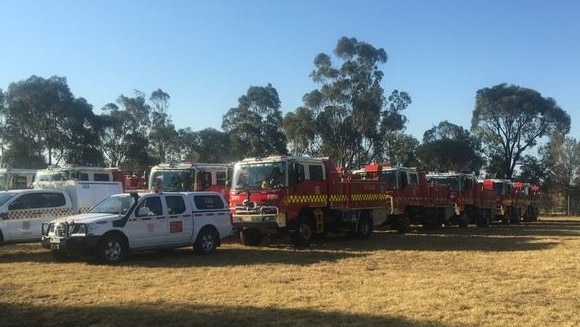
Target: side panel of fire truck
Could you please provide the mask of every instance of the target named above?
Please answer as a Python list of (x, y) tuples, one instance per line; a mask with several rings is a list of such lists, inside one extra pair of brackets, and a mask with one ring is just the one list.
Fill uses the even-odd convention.
[(430, 185), (427, 181), (425, 173), (412, 168), (383, 166), (377, 165), (368, 165), (362, 173), (368, 179), (377, 179), (381, 181), (385, 187), (386, 193), (392, 200), (392, 207), (389, 211), (387, 223), (400, 232), (407, 232), (412, 224), (417, 224), (423, 225), (426, 229), (435, 229), (446, 223), (453, 214), (453, 207), (450, 201), (450, 194), (448, 185)]
[(449, 172), (447, 173), (428, 174), (429, 181), (434, 184), (447, 184), (450, 188), (450, 198), (454, 208), (453, 216), (449, 220), (449, 224), (456, 224), (462, 227), (466, 227), (470, 223), (480, 226), (488, 226), (492, 213), (495, 208), (495, 194), (489, 186), (484, 187), (483, 183), (478, 183), (477, 179), (471, 174)]

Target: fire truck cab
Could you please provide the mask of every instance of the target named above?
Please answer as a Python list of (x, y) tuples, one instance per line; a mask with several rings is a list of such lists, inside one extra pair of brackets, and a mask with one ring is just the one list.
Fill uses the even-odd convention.
[(163, 163), (152, 167), (150, 173), (148, 181), (148, 189), (155, 189), (159, 188), (165, 192), (213, 191), (221, 193), (227, 199), (229, 194), (227, 186), (229, 177), (231, 173), (231, 165), (218, 163), (197, 163), (186, 162), (177, 164), (169, 163)]

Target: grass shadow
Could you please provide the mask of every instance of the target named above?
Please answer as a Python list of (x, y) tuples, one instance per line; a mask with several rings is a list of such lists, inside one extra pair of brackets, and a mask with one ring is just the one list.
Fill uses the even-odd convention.
[(328, 312), (318, 311), (314, 308), (310, 310), (276, 308), (274, 303), (271, 307), (260, 308), (249, 306), (227, 307), (195, 304), (155, 303), (128, 303), (112, 306), (71, 307), (67, 306), (40, 306), (22, 305), (0, 303), (0, 319), (3, 327), (30, 326), (95, 326), (119, 327), (130, 326), (237, 326), (344, 326), (415, 326), (448, 327), (457, 326), (434, 321), (425, 321), (410, 319), (403, 317), (396, 317), (362, 314), (353, 314), (345, 312)]

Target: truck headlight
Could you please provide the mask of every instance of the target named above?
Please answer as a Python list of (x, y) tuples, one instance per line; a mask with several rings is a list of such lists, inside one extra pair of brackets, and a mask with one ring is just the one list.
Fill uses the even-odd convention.
[(91, 224), (73, 224), (69, 226), (70, 230), (70, 235), (73, 236), (86, 236), (90, 234), (94, 228), (95, 227)]

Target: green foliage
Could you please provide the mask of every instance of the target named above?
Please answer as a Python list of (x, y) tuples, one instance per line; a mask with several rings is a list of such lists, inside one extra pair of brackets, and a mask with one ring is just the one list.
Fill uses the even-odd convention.
[[(99, 141), (98, 135), (100, 126), (92, 112), (92, 108), (83, 98), (75, 99), (66, 82), (66, 78), (56, 76), (46, 79), (36, 76), (32, 76), (26, 80), (11, 83), (6, 94), (6, 104), (2, 109), (4, 124), (2, 132), (3, 145), (10, 149), (7, 153), (11, 155), (11, 164), (20, 167), (29, 166), (28, 159), (46, 156), (49, 164), (56, 164), (72, 160), (79, 160), (85, 163), (100, 164), (102, 160), (95, 151)], [(25, 148), (14, 149), (18, 146)]]
[(198, 154), (197, 161), (202, 162), (211, 162), (222, 163), (234, 161), (234, 158), (232, 158), (229, 150), (229, 137), (227, 133), (211, 128), (207, 128), (196, 133), (197, 142), (194, 143), (195, 152)]
[(580, 144), (575, 138), (569, 137), (565, 137), (564, 134), (557, 132), (552, 135), (549, 143), (545, 146), (543, 151), (544, 155), (544, 159), (546, 183), (546, 188), (553, 193), (559, 193), (568, 196), (575, 184), (580, 184)]
[(314, 145), (317, 135), (317, 130), (314, 111), (306, 107), (300, 107), (294, 112), (289, 112), (284, 118), (282, 122), (283, 131), (288, 140), (291, 154), (296, 155), (301, 155), (318, 156)]
[(504, 83), (488, 88), (477, 90), (475, 107), (472, 118), (472, 131), (482, 141), (484, 153), (488, 156), (490, 165), (487, 170), (494, 171), (499, 178), (511, 178), (515, 168), (520, 162), (525, 151), (535, 146), (540, 139), (558, 130), (566, 134), (570, 129), (570, 116), (558, 106), (552, 98), (545, 98), (537, 91), (513, 85), (508, 85)]
[(430, 170), (437, 171), (461, 171), (474, 172), (478, 173), (485, 161), (479, 153), (480, 145), (479, 141), (470, 132), (459, 126), (446, 121), (442, 121), (436, 126), (426, 131), (423, 137), (423, 143), (417, 148), (417, 155), (425, 167)]
[[(387, 102), (381, 84), (384, 73), (378, 67), (387, 62), (388, 56), (383, 48), (378, 49), (368, 43), (359, 41), (355, 38), (342, 37), (337, 43), (334, 52), (341, 64), (334, 68), (330, 55), (323, 53), (318, 54), (314, 59), (315, 70), (310, 74), (313, 81), (321, 86), (303, 97), (304, 107), (299, 108), (293, 113), (286, 115), (285, 132), (291, 143), (295, 152), (315, 154), (329, 157), (342, 166), (354, 166), (372, 161), (385, 159), (386, 149), (394, 143), (395, 132), (403, 130), (406, 118), (399, 113), (410, 103), (410, 97), (404, 92), (395, 91)], [(304, 137), (299, 140), (298, 131), (303, 132)]]
[(276, 89), (270, 83), (265, 87), (251, 86), (248, 90), (246, 95), (241, 96), (238, 101), (238, 107), (230, 109), (223, 117), (222, 128), (229, 136), (230, 151), (233, 159), (240, 159), (246, 157), (261, 157), (273, 154), (286, 154), (287, 150), (286, 146), (287, 140), (280, 128), (282, 124), (282, 114), (280, 108), (280, 100)]

